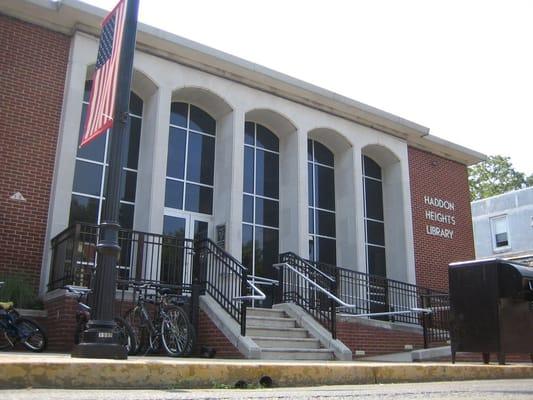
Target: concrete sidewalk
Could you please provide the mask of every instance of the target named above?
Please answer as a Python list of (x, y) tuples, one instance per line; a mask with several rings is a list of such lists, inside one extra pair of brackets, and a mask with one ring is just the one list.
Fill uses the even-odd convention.
[(533, 378), (533, 364), (485, 365), (478, 363), (461, 363), (453, 365), (449, 363), (414, 363), (352, 362), (330, 361), (324, 362), (237, 360), (154, 357), (131, 357), (127, 360), (81, 359), (71, 357), (65, 354), (40, 354), (7, 352), (0, 354), (0, 388), (84, 388), (99, 389), (122, 388), (202, 388), (233, 387), (237, 381), (244, 381), (253, 386), (264, 376), (271, 377), (274, 387), (365, 384), (404, 382), (418, 382), (492, 379), (514, 379)]

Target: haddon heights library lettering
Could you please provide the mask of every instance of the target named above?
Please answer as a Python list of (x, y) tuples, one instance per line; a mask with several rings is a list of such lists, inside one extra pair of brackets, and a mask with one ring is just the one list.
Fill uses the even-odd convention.
[[(452, 226), (456, 225), (455, 216), (444, 212), (435, 211), (428, 208), (425, 212), (425, 218), (428, 220), (433, 221)], [(451, 201), (441, 199), (436, 197), (424, 196), (424, 204), (437, 208), (443, 209), (449, 212), (455, 212), (455, 203)], [(426, 233), (429, 235), (442, 237), (448, 239), (453, 239), (454, 231), (453, 229), (426, 224)]]
[[(150, 282), (155, 293), (158, 285), (167, 285), (190, 300), (192, 283), (201, 286), (199, 300), (193, 306), (198, 345), (217, 348), (217, 357), (270, 358), (347, 359), (394, 352), (424, 345), (417, 314), (376, 319), (358, 316), (365, 313), (388, 313), (420, 302), (415, 293), (448, 292), (448, 263), (475, 258), (466, 167), (485, 159), (483, 154), (434, 136), (427, 127), (153, 27), (139, 24), (130, 97), (130, 126), (126, 141), (120, 209), (120, 247), (116, 314), (124, 315), (138, 295), (131, 283)], [(73, 344), (75, 299), (64, 289), (66, 285), (90, 285), (95, 268), (96, 240), (104, 204), (109, 152), (108, 133), (79, 149), (98, 48), (101, 21), (108, 12), (75, 0), (3, 0), (0, 9), (0, 48), (12, 50), (1, 56), (3, 85), (0, 125), (0, 281), (19, 276), (44, 304), (40, 321), (48, 328), (50, 350), (69, 351)], [(259, 338), (269, 332), (254, 326), (263, 307), (273, 307), (277, 317), (262, 324), (275, 331), (276, 318), (313, 321), (339, 340), (322, 341), (320, 350), (281, 352)], [(312, 313), (325, 308), (322, 297), (299, 291), (278, 270), (293, 274), (287, 265), (306, 274), (319, 269), (333, 280), (338, 294), (348, 305), (360, 301), (359, 307), (340, 309), (333, 323)], [(261, 277), (266, 298), (242, 301), (241, 297), (255, 293), (247, 281), (255, 282)], [(397, 281), (407, 283), (415, 297), (395, 291)], [(321, 285), (331, 289), (331, 279)]]

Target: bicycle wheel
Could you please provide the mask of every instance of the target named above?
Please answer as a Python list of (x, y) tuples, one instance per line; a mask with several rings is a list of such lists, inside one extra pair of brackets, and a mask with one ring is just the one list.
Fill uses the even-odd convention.
[(116, 328), (119, 335), (119, 339), (121, 344), (126, 348), (128, 355), (135, 355), (137, 348), (136, 342), (135, 335), (132, 329), (128, 323), (124, 319), (120, 317), (115, 317), (114, 321), (116, 324)]
[(0, 350), (5, 350), (13, 347), (11, 343), (15, 343), (15, 338), (10, 337), (6, 331), (4, 330), (0, 330)]
[(20, 339), (24, 347), (29, 350), (35, 352), (43, 352), (46, 348), (47, 342), (47, 338), (42, 328), (34, 321), (29, 319), (24, 318), (20, 318), (14, 322), (18, 330)]
[(190, 344), (192, 335), (191, 328), (187, 315), (181, 307), (177, 306), (169, 306), (164, 309), (164, 315), (161, 326), (162, 342), (167, 354), (174, 357), (184, 355), (187, 351)]
[(125, 322), (128, 324), (132, 331), (135, 344), (135, 346), (131, 348), (128, 354), (133, 355), (137, 354), (139, 351), (149, 345), (148, 342), (149, 334), (147, 325), (144, 317), (140, 308), (138, 307), (134, 307), (127, 312), (124, 317)]

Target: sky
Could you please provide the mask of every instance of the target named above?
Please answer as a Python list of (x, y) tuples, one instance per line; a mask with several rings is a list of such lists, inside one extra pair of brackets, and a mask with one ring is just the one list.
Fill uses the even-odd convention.
[[(140, 0), (139, 21), (308, 82), (394, 114), (430, 128), (431, 134), (488, 155), (509, 156), (516, 170), (533, 175), (533, 82), (533, 0), (461, 0), (364, 0), (262, 0)], [(110, 11), (118, 0), (82, 0)]]

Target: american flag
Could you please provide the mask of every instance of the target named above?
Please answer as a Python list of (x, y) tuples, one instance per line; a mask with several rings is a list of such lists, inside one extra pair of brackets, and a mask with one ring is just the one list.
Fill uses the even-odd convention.
[(107, 16), (102, 23), (102, 29), (93, 81), (87, 113), (84, 132), (80, 145), (81, 147), (90, 142), (103, 132), (112, 127), (114, 113), (118, 70), (120, 54), (124, 30), (126, 7), (126, 0), (121, 0), (111, 12)]

